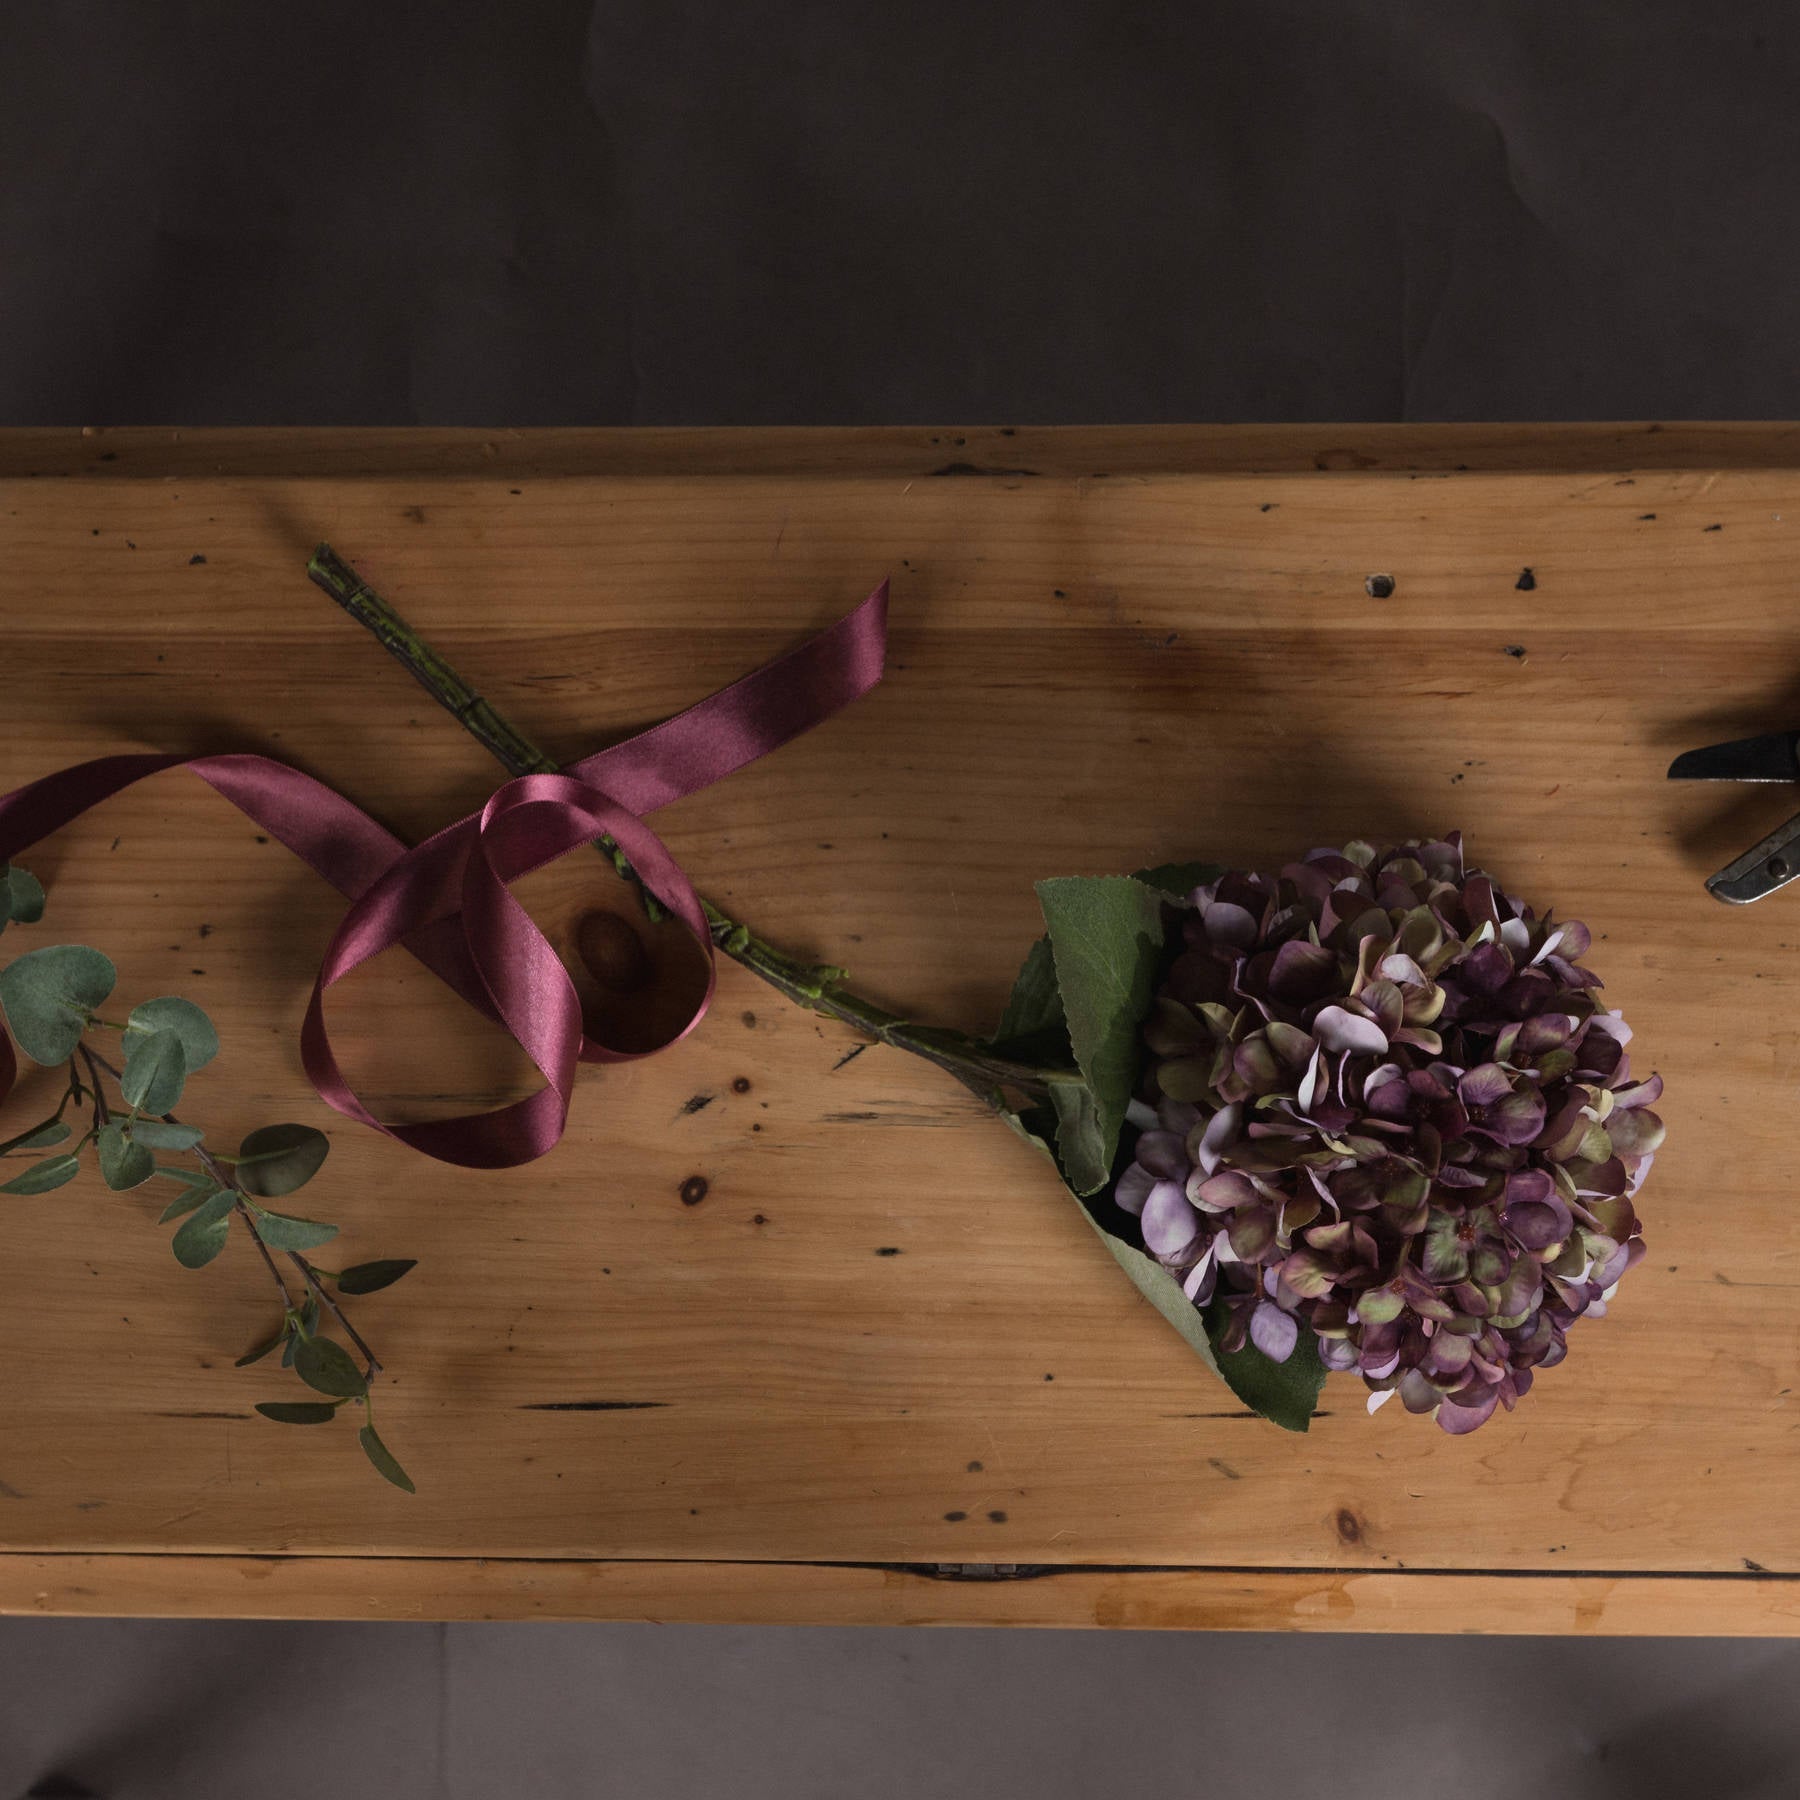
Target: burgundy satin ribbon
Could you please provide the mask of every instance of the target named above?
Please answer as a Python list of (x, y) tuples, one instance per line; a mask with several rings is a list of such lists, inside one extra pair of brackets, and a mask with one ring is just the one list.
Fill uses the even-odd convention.
[[(328, 946), (307, 1007), (301, 1040), (304, 1069), (326, 1104), (439, 1160), (470, 1167), (510, 1167), (536, 1159), (556, 1144), (566, 1124), (577, 1062), (625, 1062), (667, 1047), (693, 1031), (710, 1004), (714, 978), (711, 938), (700, 901), (684, 873), (641, 815), (716, 782), (826, 718), (877, 684), (883, 671), (888, 587), (885, 581), (859, 607), (800, 646), (659, 725), (557, 772), (510, 779), (481, 808), (410, 849), (334, 790), (289, 765), (258, 755), (115, 755), (72, 766), (0, 797), (0, 862), (6, 862), (106, 798), (148, 775), (182, 766), (197, 774), (352, 901)], [(385, 1125), (366, 1108), (338, 1067), (324, 1023), (324, 992), (366, 960), (401, 943), (453, 989), (510, 1033), (544, 1076), (547, 1087), (498, 1111), (412, 1125)], [(613, 837), (649, 888), (704, 946), (708, 971), (705, 993), (685, 1023), (652, 1048), (618, 1049), (585, 1036), (579, 998), (564, 965), (506, 884), (603, 834)], [(0, 1101), (12, 1087), (17, 1067), (9, 1038), (0, 1029)]]

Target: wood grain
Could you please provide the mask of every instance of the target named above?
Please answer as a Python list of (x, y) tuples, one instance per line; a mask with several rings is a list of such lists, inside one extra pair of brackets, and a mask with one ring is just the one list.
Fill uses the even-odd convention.
[[(127, 998), (182, 991), (219, 1019), (227, 1053), (191, 1089), (192, 1110), (218, 1137), (277, 1117), (331, 1131), (315, 1207), (346, 1225), (347, 1256), (421, 1255), (421, 1268), (357, 1309), (394, 1377), (380, 1397), (384, 1432), (419, 1478), (414, 1500), (384, 1488), (347, 1434), (282, 1431), (250, 1413), (283, 1384), (230, 1360), (271, 1322), (265, 1277), (246, 1252), (197, 1275), (174, 1265), (148, 1205), (86, 1182), (1, 1213), (0, 1583), (7, 1604), (233, 1611), (244, 1556), (299, 1560), (268, 1591), (335, 1610), (380, 1612), (355, 1560), (400, 1565), (421, 1605), (696, 1617), (692, 1565), (720, 1572), (711, 1616), (1227, 1623), (1234, 1583), (1262, 1623), (1327, 1624), (1270, 1596), (1347, 1592), (1361, 1629), (1520, 1619), (1596, 1629), (1578, 1611), (1606, 1583), (1605, 1630), (1792, 1629), (1800, 1224), (1789, 1201), (1793, 1080), (1800, 1068), (1792, 905), (1716, 905), (1700, 878), (1795, 809), (1795, 795), (1667, 785), (1677, 748), (1793, 723), (1800, 712), (1800, 434), (1788, 427), (548, 434), (154, 433), (0, 435), (5, 784), (122, 747), (265, 748), (419, 836), (478, 803), (495, 772), (407, 680), (303, 580), (305, 553), (327, 536), (552, 749), (574, 754), (654, 720), (894, 582), (890, 674), (854, 709), (720, 787), (656, 817), (701, 890), (916, 1015), (979, 1028), (995, 1016), (1035, 924), (1033, 878), (1206, 853), (1251, 866), (1349, 838), (1459, 827), (1513, 890), (1590, 922), (1593, 962), (1668, 1083), (1670, 1139), (1643, 1199), (1652, 1254), (1512, 1417), (1453, 1441), (1333, 1380), (1310, 1435), (1243, 1416), (1107, 1260), (1053, 1177), (949, 1080), (853, 1041), (726, 968), (713, 1016), (692, 1041), (649, 1064), (587, 1073), (567, 1139), (545, 1163), (500, 1175), (444, 1170), (339, 1120), (311, 1097), (296, 1032), (338, 902), (198, 782), (159, 777), (26, 860), (52, 889), (37, 941), (94, 941), (121, 967)], [(403, 959), (384, 959), (333, 996), (333, 1028), (353, 1076), (395, 1117), (466, 1108), (524, 1090), (518, 1058)], [(856, 1565), (1072, 1565), (1066, 1577), (957, 1586), (932, 1581), (917, 1614)], [(521, 890), (560, 937), (617, 889), (592, 858), (570, 858)], [(1094, 1597), (1173, 1585), (1167, 1621), (1117, 1616)], [(468, 1558), (529, 1562), (543, 1602)]]

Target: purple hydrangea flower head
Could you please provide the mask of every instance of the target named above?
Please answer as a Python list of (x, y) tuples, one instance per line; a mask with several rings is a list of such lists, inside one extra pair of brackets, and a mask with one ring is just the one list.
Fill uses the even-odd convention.
[(1145, 1081), (1130, 1111), (1135, 1157), (1113, 1186), (1114, 1202), (1139, 1219), (1143, 1242), (1198, 1306), (1218, 1305), (1226, 1350), (1249, 1343), (1281, 1362), (1309, 1330), (1327, 1367), (1361, 1374), (1372, 1411), (1394, 1394), (1453, 1434), (1471, 1431), (1528, 1391), (1535, 1370), (1561, 1361), (1575, 1319), (1603, 1315), (1616, 1283), (1645, 1253), (1634, 1201), (1663, 1137), (1660, 1077), (1632, 1078), (1627, 1025), (1600, 1002), (1601, 981), (1582, 964), (1591, 939), (1585, 925), (1538, 916), (1465, 861), (1460, 835), (1378, 851), (1363, 843), (1311, 853), (1272, 876), (1231, 873), (1187, 896), (1173, 959), (1144, 1029)]

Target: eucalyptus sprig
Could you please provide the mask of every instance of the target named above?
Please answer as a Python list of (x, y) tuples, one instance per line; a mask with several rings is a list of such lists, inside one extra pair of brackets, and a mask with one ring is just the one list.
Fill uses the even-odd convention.
[[(319, 1267), (305, 1254), (337, 1239), (339, 1227), (270, 1207), (316, 1176), (330, 1151), (329, 1139), (311, 1125), (284, 1122), (253, 1130), (232, 1155), (208, 1146), (202, 1129), (175, 1116), (189, 1078), (210, 1064), (220, 1051), (216, 1029), (198, 1004), (172, 995), (142, 1001), (121, 1020), (101, 1015), (118, 981), (112, 960), (86, 945), (58, 945), (26, 952), (0, 968), (0, 1007), (18, 1050), (37, 1064), (67, 1067), (66, 1084), (54, 1114), (0, 1143), (0, 1158), (52, 1150), (0, 1185), (0, 1195), (46, 1195), (75, 1181), (90, 1150), (102, 1180), (115, 1192), (132, 1192), (160, 1179), (180, 1188), (157, 1222), (176, 1225), (170, 1248), (183, 1268), (204, 1268), (224, 1250), (235, 1220), (256, 1247), (281, 1297), (281, 1322), (265, 1340), (237, 1360), (240, 1368), (275, 1353), (320, 1400), (263, 1402), (255, 1410), (274, 1422), (326, 1424), (352, 1401), (361, 1408), (360, 1447), (381, 1476), (410, 1494), (415, 1486), (375, 1430), (372, 1392), (382, 1365), (342, 1308), (341, 1298), (370, 1294), (393, 1284), (416, 1265), (410, 1259), (370, 1262), (335, 1271)], [(0, 925), (35, 922), (43, 915), (44, 890), (25, 870), (0, 865)], [(119, 1037), (117, 1064), (99, 1048), (109, 1033)], [(326, 1333), (332, 1325), (343, 1333), (356, 1355)]]

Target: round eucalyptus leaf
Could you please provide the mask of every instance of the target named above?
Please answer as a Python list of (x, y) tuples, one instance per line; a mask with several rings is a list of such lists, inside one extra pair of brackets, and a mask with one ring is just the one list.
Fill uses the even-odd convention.
[(200, 1128), (191, 1125), (150, 1118), (139, 1118), (131, 1123), (130, 1134), (134, 1141), (155, 1150), (178, 1151), (189, 1149), (201, 1143), (204, 1135)]
[(141, 1003), (128, 1015), (124, 1046), (127, 1057), (132, 1053), (134, 1038), (162, 1030), (173, 1031), (181, 1040), (187, 1074), (196, 1073), (217, 1055), (219, 1048), (217, 1033), (207, 1014), (196, 1004), (178, 997), (161, 997)]
[(72, 1134), (72, 1128), (65, 1120), (53, 1119), (3, 1146), (8, 1151), (48, 1148), (66, 1141)]
[(88, 1023), (89, 1015), (110, 996), (116, 982), (116, 968), (104, 954), (85, 946), (52, 946), (17, 957), (0, 972), (0, 1007), (20, 1048), (35, 1062), (47, 1065), (63, 1062), (73, 1053)]
[(338, 1235), (339, 1228), (334, 1225), (266, 1211), (253, 1205), (252, 1210), (259, 1234), (270, 1247), (286, 1251), (303, 1251), (328, 1243)]
[(314, 1127), (295, 1123), (266, 1126), (250, 1133), (240, 1147), (237, 1178), (245, 1193), (260, 1198), (279, 1198), (300, 1188), (316, 1174), (330, 1151), (329, 1139)]
[(324, 1424), (335, 1418), (338, 1410), (336, 1405), (320, 1402), (274, 1402), (270, 1403), (257, 1403), (255, 1411), (276, 1422), (302, 1425)]
[(0, 916), (22, 924), (38, 922), (44, 914), (45, 896), (41, 883), (28, 871), (23, 868), (8, 866), (0, 869)]
[(235, 1360), (234, 1366), (240, 1368), (249, 1366), (262, 1359), (281, 1346), (287, 1337), (289, 1328), (285, 1318), (283, 1325), (272, 1335)]
[(230, 1191), (222, 1189), (205, 1198), (174, 1234), (171, 1247), (176, 1258), (185, 1268), (200, 1268), (209, 1263), (222, 1251), (228, 1238), (231, 1212), (236, 1199)]
[(338, 1276), (336, 1284), (340, 1293), (348, 1296), (371, 1294), (394, 1284), (416, 1266), (416, 1259), (390, 1259), (359, 1264), (345, 1270)]
[[(158, 1223), (167, 1223), (195, 1211), (213, 1197), (223, 1191), (204, 1179), (200, 1183), (188, 1185), (182, 1194), (168, 1204), (159, 1218)], [(158, 1169), (155, 1173), (167, 1175), (171, 1171)]]
[(141, 1033), (128, 1034), (125, 1049), (126, 1059), (119, 1086), (127, 1103), (147, 1114), (167, 1113), (178, 1103), (185, 1083), (187, 1068), (181, 1036), (174, 1030), (161, 1028)]
[(116, 1191), (125, 1191), (138, 1187), (155, 1174), (154, 1158), (148, 1148), (126, 1136), (122, 1125), (115, 1119), (101, 1129), (97, 1143), (99, 1167), (108, 1187)]
[(302, 1339), (295, 1348), (294, 1368), (306, 1384), (319, 1392), (335, 1397), (361, 1398), (367, 1391), (364, 1375), (349, 1353), (331, 1339), (314, 1336)]
[(34, 1165), (0, 1186), (0, 1193), (23, 1195), (41, 1194), (59, 1188), (74, 1179), (80, 1168), (79, 1154), (70, 1152), (51, 1157)]
[(371, 1424), (366, 1424), (359, 1430), (359, 1442), (369, 1460), (379, 1473), (394, 1486), (409, 1494), (416, 1493), (415, 1484), (382, 1441)]

